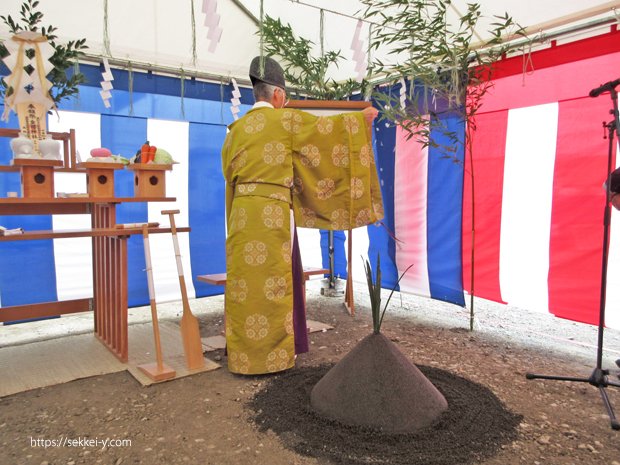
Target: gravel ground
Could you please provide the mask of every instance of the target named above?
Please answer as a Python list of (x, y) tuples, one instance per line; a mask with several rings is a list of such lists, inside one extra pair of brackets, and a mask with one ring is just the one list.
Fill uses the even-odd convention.
[[(0, 464), (177, 464), (246, 465), (253, 462), (274, 465), (341, 464), (339, 457), (314, 453), (299, 447), (299, 438), (258, 422), (252, 405), (279, 376), (239, 377), (225, 370), (226, 357), (217, 351), (208, 356), (223, 363), (222, 369), (144, 388), (127, 373), (109, 374), (0, 398)], [(476, 299), (476, 331), (469, 332), (469, 310), (415, 296), (395, 294), (381, 329), (414, 364), (477, 384), (496, 397), (511, 418), (520, 418), (513, 435), (498, 443), (492, 454), (475, 457), (473, 463), (488, 465), (560, 465), (595, 464), (620, 465), (620, 432), (612, 430), (598, 390), (589, 384), (525, 379), (527, 372), (589, 377), (596, 360), (597, 328)], [(360, 285), (355, 295), (357, 313), (353, 318), (345, 313), (341, 299), (320, 296), (320, 282), (311, 282), (308, 288), (308, 317), (334, 326), (333, 330), (311, 334), (311, 351), (298, 358), (297, 368), (289, 373), (313, 372), (336, 362), (372, 330), (368, 304)], [(92, 316), (84, 315), (2, 329), (1, 345), (28, 343), (37, 338), (61, 337), (64, 332), (91, 332)], [(222, 296), (195, 300), (191, 306), (200, 319), (202, 335), (216, 335), (222, 331)], [(620, 332), (606, 329), (603, 367), (613, 369), (610, 378), (619, 382), (614, 361), (620, 357)], [(37, 441), (61, 438), (117, 439), (126, 443), (48, 447)], [(158, 305), (161, 319), (178, 320), (182, 308), (178, 304)], [(606, 390), (613, 406), (620, 410), (620, 388), (610, 387)], [(455, 465), (472, 461), (466, 453), (460, 458), (452, 458)], [(412, 455), (410, 463), (427, 465)], [(364, 458), (350, 463), (364, 463)]]

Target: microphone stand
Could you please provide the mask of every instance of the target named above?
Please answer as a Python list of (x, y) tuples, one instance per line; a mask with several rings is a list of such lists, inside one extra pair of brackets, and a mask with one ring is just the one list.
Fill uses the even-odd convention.
[[(609, 417), (612, 429), (620, 431), (620, 424), (615, 414), (606, 391), (607, 386), (620, 387), (620, 383), (609, 380), (609, 370), (602, 368), (605, 314), (607, 273), (611, 208), (610, 182), (609, 178), (612, 171), (612, 166), (614, 142), (614, 132), (620, 139), (620, 121), (618, 109), (618, 96), (615, 86), (608, 85), (603, 91), (610, 91), (613, 104), (613, 121), (603, 124), (608, 131), (609, 139), (605, 211), (604, 212), (604, 234), (602, 252), (602, 262), (598, 335), (596, 366), (589, 378), (555, 376), (527, 373), (526, 378), (530, 380), (535, 379), (540, 379), (566, 381), (587, 383), (598, 388)], [(595, 97), (602, 92), (596, 92), (602, 89), (598, 88), (591, 91), (590, 96)]]

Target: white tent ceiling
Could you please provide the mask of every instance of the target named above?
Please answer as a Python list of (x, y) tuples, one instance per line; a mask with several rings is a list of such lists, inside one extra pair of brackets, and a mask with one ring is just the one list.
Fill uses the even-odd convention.
[[(256, 18), (260, 16), (260, 0), (218, 0), (217, 13), (221, 15), (222, 39), (214, 53), (209, 52), (201, 0), (194, 0), (198, 62), (192, 63), (191, 1), (147, 0), (108, 0), (108, 32), (112, 57), (120, 61), (130, 61), (135, 64), (150, 64), (177, 70), (182, 68), (190, 73), (196, 70), (220, 76), (246, 77), (249, 60), (260, 52)], [(350, 46), (356, 24), (352, 16), (361, 17), (364, 7), (359, 0), (264, 0), (264, 13), (290, 23), (298, 34), (319, 44), (320, 7), (325, 9), (324, 43), (327, 50), (340, 49), (347, 60), (338, 70), (330, 70), (337, 80), (354, 76)], [(494, 15), (503, 15), (506, 11), (521, 25), (537, 31), (537, 26), (566, 17), (574, 17), (587, 10), (607, 10), (602, 16), (620, 19), (620, 1), (595, 0), (480, 0), (481, 10), (489, 23)], [(104, 55), (104, 0), (41, 0), (40, 7), (44, 14), (43, 25), (52, 24), (58, 27), (58, 34), (62, 40), (86, 38), (90, 54), (95, 56)], [(18, 18), (21, 0), (3, 0), (0, 13)], [(454, 0), (454, 11), (466, 12), (467, 0)], [(0, 23), (0, 39), (9, 37), (8, 28)], [(481, 23), (480, 35), (484, 36), (485, 26)], [(579, 21), (592, 21), (593, 17)]]

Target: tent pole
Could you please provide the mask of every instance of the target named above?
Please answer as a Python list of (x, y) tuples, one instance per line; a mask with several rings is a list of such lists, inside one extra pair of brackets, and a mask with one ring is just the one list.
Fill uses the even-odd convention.
[[(611, 17), (602, 18), (586, 25), (582, 24), (567, 28), (562, 31), (558, 31), (554, 36), (564, 35), (593, 26), (599, 25), (617, 20), (614, 10), (620, 9), (620, 0), (614, 0), (603, 4), (551, 20), (526, 27), (522, 32), (527, 36), (533, 34), (545, 33), (548, 30), (553, 29), (583, 20), (608, 13), (612, 13)], [(502, 43), (511, 41), (522, 36), (513, 34), (509, 34), (501, 38)], [(480, 42), (472, 46), (472, 50), (483, 48), (485, 42)]]
[(258, 26), (259, 25), (259, 21), (245, 6), (245, 5), (238, 0), (232, 0), (232, 1), (246, 16)]

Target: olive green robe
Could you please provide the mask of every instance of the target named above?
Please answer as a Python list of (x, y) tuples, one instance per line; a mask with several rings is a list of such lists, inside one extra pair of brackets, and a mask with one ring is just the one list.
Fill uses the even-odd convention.
[(361, 113), (355, 112), (326, 117), (318, 117), (302, 111), (261, 107), (250, 110), (244, 117), (231, 124), (222, 151), (223, 170), (227, 185), (226, 195), (228, 236), (226, 244), (227, 264), (227, 282), (225, 296), (226, 334), (229, 371), (243, 374), (259, 374), (281, 371), (294, 366), (293, 304), (291, 258), (290, 208), (294, 210), (295, 223), (302, 227), (337, 230), (345, 230), (374, 223), (383, 217), (383, 208), (369, 130)]

